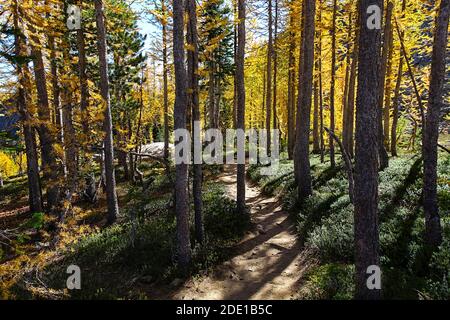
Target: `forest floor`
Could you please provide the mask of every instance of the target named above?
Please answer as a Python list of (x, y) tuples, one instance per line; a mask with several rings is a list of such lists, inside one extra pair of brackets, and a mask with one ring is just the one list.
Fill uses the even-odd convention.
[[(233, 249), (233, 257), (214, 268), (205, 275), (192, 277), (175, 289), (169, 290), (155, 298), (164, 299), (208, 300), (223, 299), (237, 300), (256, 299), (296, 299), (305, 273), (314, 261), (308, 258), (308, 253), (301, 249), (296, 231), (295, 224), (287, 212), (282, 209), (282, 201), (277, 197), (265, 195), (252, 181), (247, 180), (246, 191), (246, 200), (250, 211), (252, 227), (243, 238)], [(236, 199), (236, 166), (226, 164), (224, 172), (218, 177), (218, 182), (225, 184), (227, 194), (231, 199)]]

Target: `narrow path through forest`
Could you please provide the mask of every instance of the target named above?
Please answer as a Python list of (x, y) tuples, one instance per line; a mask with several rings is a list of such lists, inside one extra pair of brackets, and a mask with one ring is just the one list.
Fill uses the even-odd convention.
[[(307, 255), (300, 247), (297, 241), (295, 226), (286, 212), (282, 210), (281, 201), (277, 198), (264, 195), (256, 186), (247, 180), (246, 198), (251, 214), (253, 227), (235, 247), (234, 257), (216, 267), (206, 275), (190, 279), (170, 294), (168, 298), (177, 299), (296, 299), (302, 279), (308, 265)], [(236, 166), (226, 165), (224, 173), (219, 177), (219, 181), (223, 182), (230, 197), (235, 198), (236, 194)]]

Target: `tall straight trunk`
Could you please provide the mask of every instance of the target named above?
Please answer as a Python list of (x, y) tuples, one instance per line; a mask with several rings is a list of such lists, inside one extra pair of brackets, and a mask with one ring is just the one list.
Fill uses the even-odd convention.
[(352, 18), (352, 9), (350, 6), (349, 13), (349, 21), (348, 19), (349, 24), (347, 38), (346, 66), (345, 73), (344, 88), (344, 92), (342, 102), (342, 143), (344, 147), (344, 150), (349, 151), (345, 147), (344, 141), (348, 141), (347, 134), (348, 136), (348, 104), (350, 79), (351, 67), (351, 60), (352, 26), (353, 23)]
[[(352, 158), (354, 155), (354, 129), (355, 107), (355, 88), (357, 73), (358, 56), (359, 44), (359, 30), (360, 29), (356, 28), (352, 54), (351, 61), (350, 74), (349, 78), (347, 104), (346, 121), (344, 125), (345, 134), (343, 136), (343, 145), (346, 151)], [(358, 4), (357, 6), (357, 11), (358, 10)], [(356, 17), (359, 19), (359, 16)]]
[[(245, 130), (245, 94), (244, 71), (245, 47), (246, 36), (245, 23), (246, 13), (244, 0), (238, 0), (238, 15), (239, 19), (238, 32), (237, 65), (237, 70), (236, 71), (238, 107), (237, 112), (237, 129)], [(246, 186), (245, 183), (245, 163), (240, 163), (237, 168), (237, 207), (238, 213), (243, 214), (245, 213)]]
[[(238, 12), (237, 14), (238, 7), (237, 9), (238, 5), (237, 0), (233, 0), (233, 17), (234, 21), (233, 28), (233, 52), (234, 62), (236, 66), (237, 64), (237, 42), (238, 32), (237, 28), (238, 28), (237, 24)], [(233, 118), (232, 120), (233, 128), (236, 128), (237, 122), (237, 91), (236, 70), (235, 70), (233, 82), (233, 110), (232, 114)]]
[(295, 53), (294, 55), (295, 47), (295, 31), (293, 5), (290, 6), (289, 37), (289, 56), (288, 87), (288, 101), (287, 105), (288, 123), (288, 153), (289, 159), (293, 159), (294, 148), (295, 142), (295, 130), (294, 126), (295, 120)]
[(209, 113), (208, 111), (209, 119), (209, 127), (212, 128), (216, 128), (215, 121), (215, 101), (216, 103), (215, 94), (216, 92), (215, 85), (214, 64), (215, 63), (211, 60), (209, 63), (208, 70), (208, 81), (209, 85), (208, 90), (208, 105)]
[(377, 29), (369, 29), (366, 24), (368, 17), (367, 8), (371, 5), (377, 5), (382, 11), (383, 5), (383, 0), (360, 0), (359, 17), (359, 54), (358, 61), (359, 67), (356, 109), (356, 131), (354, 209), (355, 260), (356, 285), (355, 298), (360, 299), (379, 299), (382, 291), (376, 289), (370, 290), (367, 285), (368, 267), (374, 265), (380, 267), (378, 217), (378, 151), (378, 106), (380, 59), (381, 31)]
[[(66, 177), (67, 179), (67, 194), (70, 198), (77, 188), (78, 169), (77, 166), (77, 142), (75, 130), (73, 122), (73, 93), (67, 80), (66, 80), (63, 85), (61, 93), (61, 108), (62, 124), (64, 135), (65, 164), (67, 173)], [(68, 43), (69, 39), (69, 31), (64, 32), (62, 49), (63, 61), (67, 63), (70, 59), (70, 44)], [(64, 2), (64, 11), (66, 11), (67, 2)], [(64, 66), (64, 71), (68, 71), (68, 66)]]
[(70, 193), (72, 193), (76, 190), (77, 176), (77, 160), (76, 162), (77, 152), (75, 134), (75, 129), (73, 125), (73, 109), (70, 92), (67, 84), (65, 84), (63, 88), (61, 96), (62, 98), (62, 123), (64, 135), (65, 163), (67, 170), (68, 188)]
[[(169, 123), (168, 114), (169, 110), (168, 101), (168, 63), (167, 58), (168, 60), (167, 53), (167, 22), (165, 19), (162, 23), (163, 50), (163, 87), (164, 121), (164, 158), (167, 162), (169, 159)], [(163, 14), (166, 15), (166, 0), (161, 0), (161, 3)]]
[[(333, 0), (333, 6), (332, 27), (331, 34), (332, 32), (331, 47), (331, 73), (330, 96), (330, 130), (335, 133), (335, 89), (336, 67), (336, 27), (337, 5), (337, 0)], [(330, 157), (331, 167), (335, 167), (335, 156), (334, 141), (331, 135), (329, 135), (329, 139)]]
[[(47, 81), (42, 52), (40, 49), (40, 42), (37, 35), (32, 35), (33, 44), (31, 47), (31, 53), (33, 57), (33, 65), (38, 102), (38, 112), (39, 122), (38, 133), (40, 138), (41, 146), (42, 163), (44, 172), (44, 178), (47, 184), (47, 210), (52, 211), (58, 203), (59, 194), (58, 179), (60, 168), (57, 161), (57, 155), (55, 149), (55, 145), (56, 141), (54, 136), (51, 131), (51, 115), (47, 89)], [(31, 27), (31, 31), (35, 32), (34, 28)]]
[(52, 36), (48, 36), (48, 44), (50, 52), (50, 65), (51, 73), (52, 95), (52, 106), (55, 120), (55, 124), (57, 132), (57, 141), (63, 145), (63, 140), (62, 119), (60, 103), (60, 87), (58, 79), (58, 74), (57, 59), (55, 45), (55, 38)]
[[(313, 116), (313, 153), (317, 154), (320, 153), (320, 146), (319, 125), (319, 94), (318, 79), (314, 79), (314, 90), (313, 88), (314, 95)], [(315, 67), (316, 71), (319, 68)]]
[(427, 244), (434, 249), (442, 243), (442, 234), (440, 218), (438, 213), (437, 190), (437, 143), (439, 132), (440, 111), (443, 104), (445, 72), (446, 49), (448, 38), (448, 29), (450, 10), (450, 0), (441, 0), (439, 11), (437, 15), (435, 24), (433, 48), (431, 67), (428, 106), (425, 127), (422, 152), (424, 160), (423, 191), (423, 204), (425, 216), (425, 236)]
[(267, 141), (267, 152), (270, 153), (271, 141), (270, 129), (271, 127), (271, 119), (272, 97), (272, 67), (273, 51), (272, 28), (273, 23), (272, 14), (272, 0), (268, 0), (268, 16), (269, 14), (268, 23), (268, 39), (267, 62), (267, 66), (266, 73), (267, 71), (266, 84), (266, 119)]
[[(400, 47), (400, 55), (397, 75), (396, 84), (394, 92), (393, 105), (393, 114), (391, 130), (391, 141), (390, 148), (392, 156), (397, 156), (397, 127), (399, 114), (400, 94), (400, 88), (402, 80), (403, 70), (403, 60), (404, 58), (402, 53), (402, 49)], [(406, 0), (402, 0), (402, 16), (403, 18), (406, 7)], [(402, 36), (399, 38), (403, 38)], [(403, 36), (403, 30), (402, 33)]]
[[(139, 88), (140, 96), (140, 101), (138, 117), (138, 121), (135, 136), (136, 134), (136, 143), (135, 152), (139, 154), (143, 143), (142, 124), (142, 120), (144, 105), (143, 95), (144, 91), (144, 82), (145, 78), (144, 73), (144, 65), (141, 66), (141, 70), (140, 89)], [(136, 156), (134, 160), (134, 168), (132, 168), (133, 172), (137, 172), (137, 168), (138, 160), (140, 164), (140, 160), (138, 156)]]
[[(42, 198), (38, 162), (38, 157), (36, 149), (35, 133), (32, 124), (32, 117), (27, 107), (27, 95), (26, 88), (28, 88), (26, 79), (27, 65), (17, 61), (16, 66), (17, 77), (19, 83), (16, 103), (23, 125), (23, 129), (26, 155), (27, 165), (27, 170), (29, 197), (28, 200), (31, 212), (42, 212), (43, 210)], [(14, 45), (15, 55), (17, 58), (25, 56), (23, 35), (20, 31), (19, 14), (19, 8), (18, 1), (16, 0), (13, 5), (14, 38)]]
[(266, 109), (265, 105), (266, 101), (266, 84), (267, 86), (266, 79), (266, 74), (267, 76), (266, 67), (267, 67), (265, 64), (265, 67), (263, 71), (263, 92), (262, 103), (261, 116), (261, 120), (260, 122), (261, 128), (265, 128), (265, 117)]
[(278, 23), (278, 1), (275, 1), (275, 17), (274, 24), (275, 22), (274, 29), (274, 37), (273, 58), (274, 65), (273, 84), (273, 129), (277, 129), (278, 128), (277, 121), (277, 82), (278, 64), (277, 53), (278, 47), (277, 49)]
[(323, 93), (322, 70), (322, 33), (321, 29), (322, 21), (322, 1), (319, 1), (318, 20), (317, 34), (318, 50), (318, 70), (319, 76), (318, 74), (319, 96), (319, 107), (320, 129), (320, 155), (321, 163), (325, 162), (324, 161), (325, 145), (324, 136), (323, 131), (324, 133), (324, 126), (323, 103)]
[[(134, 169), (135, 167), (134, 156), (130, 153), (128, 153), (129, 161), (129, 170), (130, 178), (133, 183), (135, 182), (135, 173)], [(132, 143), (133, 133), (133, 131), (131, 119), (131, 115), (126, 115), (127, 119), (128, 138), (128, 142), (131, 143)]]
[(393, 43), (393, 28), (390, 28), (389, 41), (388, 48), (388, 52), (386, 76), (387, 76), (385, 86), (385, 90), (384, 99), (385, 97), (383, 112), (383, 119), (384, 141), (384, 145), (386, 152), (389, 148), (390, 142), (390, 115), (391, 93), (391, 85), (392, 81), (391, 76), (392, 71)]
[[(183, 0), (173, 0), (173, 49), (175, 76), (175, 95), (174, 118), (174, 129), (186, 129), (187, 88), (186, 83), (187, 79), (185, 65), (184, 40), (184, 11)], [(189, 218), (188, 195), (187, 189), (188, 187), (188, 165), (184, 163), (175, 164), (176, 175), (175, 190), (176, 194), (175, 201), (175, 206), (177, 221), (177, 248), (178, 262), (182, 270), (187, 271), (191, 259), (189, 228)]]
[(114, 163), (114, 150), (112, 124), (111, 108), (110, 104), (109, 85), (107, 57), (106, 31), (105, 28), (103, 0), (95, 0), (95, 6), (97, 30), (97, 45), (99, 57), (100, 71), (100, 90), (103, 101), (104, 113), (104, 120), (103, 127), (105, 136), (104, 141), (104, 153), (105, 159), (104, 163), (106, 183), (106, 190), (108, 214), (108, 223), (112, 223), (116, 220), (119, 210), (116, 189), (116, 185)]
[(310, 171), (309, 150), (310, 114), (311, 109), (312, 89), (313, 76), (314, 54), (315, 18), (315, 0), (304, 0), (303, 7), (303, 19), (301, 54), (300, 59), (304, 62), (300, 64), (298, 89), (299, 91), (297, 103), (298, 113), (296, 118), (297, 124), (295, 155), (295, 163), (296, 177), (298, 188), (298, 198), (300, 202), (312, 194), (311, 175)]
[[(89, 92), (87, 79), (86, 68), (87, 61), (86, 60), (86, 55), (85, 44), (84, 31), (81, 27), (81, 29), (77, 30), (77, 37), (78, 61), (79, 74), (80, 86), (80, 106), (82, 123), (83, 139), (86, 144), (89, 138), (89, 113), (88, 106)], [(78, 0), (78, 4), (82, 9), (82, 0)], [(85, 145), (84, 149), (87, 150)]]
[(379, 165), (380, 171), (388, 167), (388, 162), (389, 160), (387, 152), (384, 146), (383, 118), (383, 102), (385, 90), (385, 85), (387, 65), (389, 46), (389, 38), (391, 34), (391, 30), (392, 26), (391, 21), (392, 16), (393, 6), (392, 2), (389, 2), (387, 7), (385, 19), (385, 25), (383, 33), (383, 47), (381, 61), (379, 86), (378, 101), (378, 137), (379, 141), (378, 145), (379, 161)]
[[(191, 50), (189, 50), (187, 54), (188, 70), (188, 99), (193, 116), (192, 121), (193, 141), (200, 141), (200, 132), (195, 129), (195, 122), (200, 122), (199, 89), (198, 67), (199, 63), (198, 40), (196, 2), (196, 0), (187, 0), (187, 14), (188, 18), (187, 37), (187, 42), (190, 46)], [(196, 240), (200, 243), (204, 243), (204, 232), (202, 210), (203, 210), (202, 191), (202, 181), (203, 177), (202, 168), (202, 164), (198, 164), (194, 163), (193, 168), (193, 195), (194, 209), (195, 231)]]
[[(321, 153), (321, 140), (320, 142), (321, 133), (320, 131), (322, 130), (320, 120), (320, 105), (321, 101), (319, 83), (319, 67), (320, 59), (321, 58), (316, 58), (314, 62), (314, 68), (315, 72), (314, 79), (314, 98), (313, 121), (313, 153), (317, 154)], [(320, 45), (319, 32), (320, 26), (318, 26), (315, 31), (316, 42), (314, 46), (315, 54), (319, 57), (321, 53), (320, 52)]]

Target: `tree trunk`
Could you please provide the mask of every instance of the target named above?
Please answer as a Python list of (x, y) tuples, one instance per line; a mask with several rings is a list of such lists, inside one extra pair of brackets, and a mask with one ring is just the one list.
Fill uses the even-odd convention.
[(377, 211), (378, 199), (378, 114), (377, 108), (378, 104), (379, 85), (381, 31), (377, 29), (368, 29), (366, 23), (369, 16), (366, 9), (371, 5), (376, 5), (383, 11), (383, 0), (361, 0), (359, 11), (359, 27), (360, 31), (359, 42), (359, 56), (358, 60), (359, 68), (357, 94), (356, 125), (355, 179), (354, 212), (355, 256), (356, 287), (355, 298), (360, 299), (379, 299), (382, 291), (377, 289), (371, 290), (367, 287), (368, 267), (372, 265), (380, 266), (379, 249), (378, 210)]
[[(238, 5), (237, 0), (234, 0), (233, 3), (233, 35), (234, 39), (233, 44), (233, 52), (234, 62), (236, 66), (237, 64), (237, 46), (238, 28), (237, 23), (238, 15), (237, 11), (238, 9)], [(233, 117), (232, 122), (233, 128), (236, 128), (237, 122), (237, 89), (236, 70), (235, 70), (233, 82), (233, 110), (232, 115)]]
[[(38, 156), (36, 150), (35, 133), (31, 123), (32, 121), (32, 117), (27, 108), (27, 92), (25, 91), (27, 87), (26, 79), (27, 65), (20, 62), (16, 62), (16, 71), (19, 84), (17, 98), (17, 107), (23, 123), (23, 127), (25, 146), (27, 165), (27, 171), (29, 195), (29, 204), (31, 212), (42, 212), (43, 210), (41, 189), (38, 162)], [(16, 31), (14, 35), (14, 42), (15, 56), (18, 58), (25, 55), (24, 48), (24, 40), (22, 34), (17, 30), (20, 30), (19, 17), (19, 8), (18, 1), (16, 0), (13, 6), (13, 14), (14, 28)]]
[[(61, 94), (61, 108), (62, 124), (64, 135), (65, 164), (67, 173), (66, 177), (67, 179), (66, 187), (67, 197), (77, 190), (77, 185), (78, 172), (77, 163), (77, 143), (75, 129), (73, 123), (73, 104), (72, 95), (73, 93), (68, 78), (63, 83)], [(64, 34), (63, 40), (65, 43), (63, 44), (62, 51), (63, 60), (65, 64), (63, 68), (63, 72), (68, 72), (70, 63), (69, 64), (70, 59), (69, 31), (67, 30)], [(66, 9), (67, 3), (65, 3), (64, 12)], [(67, 19), (67, 11), (65, 16)]]
[(53, 36), (48, 36), (48, 44), (50, 52), (50, 65), (51, 73), (52, 95), (52, 104), (54, 115), (54, 122), (56, 127), (57, 133), (57, 141), (63, 145), (63, 139), (62, 120), (60, 104), (60, 88), (58, 80), (58, 73), (57, 60), (55, 46), (55, 40)]
[[(320, 136), (321, 132), (319, 115), (320, 117), (320, 112), (319, 108), (320, 104), (319, 79), (320, 75), (319, 74), (319, 66), (320, 58), (316, 58), (314, 64), (314, 68), (315, 72), (314, 79), (314, 98), (313, 121), (313, 153), (317, 154), (321, 153)], [(320, 26), (318, 26), (315, 32), (316, 42), (315, 47), (314, 45), (316, 55), (320, 56), (320, 45), (319, 30)]]
[(208, 111), (209, 116), (209, 128), (217, 128), (215, 124), (215, 101), (216, 103), (215, 94), (215, 85), (214, 66), (214, 62), (211, 60), (208, 67), (209, 68), (208, 73), (209, 81), (208, 79), (209, 84), (208, 91), (208, 102), (209, 108), (208, 106), (209, 112)]
[(322, 70), (322, 34), (321, 30), (322, 24), (322, 1), (319, 1), (320, 9), (319, 7), (318, 18), (317, 34), (318, 50), (318, 70), (319, 76), (318, 74), (319, 96), (319, 106), (320, 128), (320, 155), (321, 163), (325, 162), (324, 161), (325, 145), (324, 136), (323, 131), (324, 133), (324, 127), (323, 104), (323, 93)]
[[(187, 79), (185, 65), (184, 40), (184, 11), (183, 0), (173, 0), (173, 48), (175, 75), (175, 86), (174, 129), (186, 129), (186, 110), (187, 92), (186, 81)], [(175, 193), (176, 191), (175, 206), (177, 221), (177, 248), (178, 262), (182, 270), (186, 272), (191, 260), (189, 229), (189, 218), (188, 195), (187, 191), (188, 165), (184, 163), (175, 164), (176, 170)]]
[(423, 142), (424, 173), (423, 178), (423, 204), (425, 216), (425, 224), (426, 228), (425, 235), (427, 245), (435, 249), (442, 243), (442, 234), (440, 218), (438, 213), (437, 190), (437, 143), (439, 132), (440, 111), (443, 104), (446, 54), (446, 49), (448, 38), (448, 29), (450, 10), (450, 0), (441, 0), (439, 11), (437, 15), (435, 24), (433, 48), (430, 78), (430, 84), (427, 114)]
[(345, 133), (343, 136), (343, 144), (345, 149), (352, 158), (354, 155), (354, 129), (355, 107), (355, 87), (357, 72), (358, 57), (359, 43), (359, 29), (356, 27), (354, 44), (350, 71), (349, 84), (347, 103), (346, 122), (344, 126)]
[[(89, 113), (88, 106), (89, 92), (87, 80), (86, 69), (86, 58), (85, 45), (84, 32), (82, 28), (77, 31), (77, 36), (78, 62), (79, 73), (80, 87), (80, 105), (82, 125), (83, 136), (83, 142), (87, 143), (89, 136)], [(82, 9), (82, 0), (78, 0), (78, 4)], [(83, 149), (87, 150), (86, 148)]]
[(378, 101), (378, 136), (379, 140), (378, 144), (379, 162), (379, 169), (383, 170), (388, 167), (389, 163), (388, 164), (389, 160), (387, 152), (384, 146), (383, 119), (383, 101), (385, 90), (386, 71), (387, 69), (389, 45), (391, 32), (391, 20), (393, 8), (392, 2), (389, 2), (387, 7), (385, 21), (385, 25), (383, 33), (383, 47), (381, 61), (379, 86)]
[[(47, 184), (47, 210), (51, 211), (57, 206), (59, 197), (58, 177), (60, 173), (60, 167), (57, 162), (57, 155), (54, 148), (56, 142), (50, 128), (51, 124), (51, 116), (48, 96), (47, 91), (47, 82), (43, 58), (42, 52), (39, 48), (40, 44), (39, 38), (34, 34), (33, 39), (34, 45), (31, 46), (31, 53), (33, 57), (33, 63), (36, 87), (38, 99), (38, 115), (40, 124), (38, 129), (41, 145), (42, 162), (44, 174), (44, 178)], [(35, 32), (34, 28), (30, 28), (32, 32)]]
[(103, 1), (101, 0), (95, 0), (95, 6), (97, 30), (97, 44), (99, 56), (100, 70), (100, 90), (103, 101), (103, 105), (105, 109), (104, 114), (104, 120), (103, 127), (105, 135), (104, 144), (104, 151), (105, 159), (104, 163), (106, 180), (106, 189), (108, 213), (108, 223), (112, 223), (116, 220), (119, 210), (116, 189), (114, 162), (113, 133), (112, 130), (112, 121), (109, 90), (108, 65), (106, 55), (107, 57), (106, 32), (105, 27)]
[(311, 175), (310, 171), (309, 152), (310, 113), (311, 107), (314, 55), (315, 16), (315, 0), (305, 0), (303, 4), (303, 20), (301, 53), (300, 60), (304, 62), (300, 64), (298, 89), (299, 91), (297, 105), (298, 110), (297, 119), (296, 143), (295, 152), (295, 163), (296, 177), (298, 188), (298, 198), (300, 202), (312, 194)]
[(349, 154), (349, 148), (345, 146), (348, 142), (349, 138), (348, 138), (350, 122), (353, 122), (353, 118), (350, 119), (349, 114), (350, 113), (349, 106), (350, 81), (351, 73), (352, 69), (351, 69), (353, 61), (351, 59), (353, 55), (351, 52), (352, 34), (352, 27), (353, 23), (352, 16), (352, 10), (350, 6), (349, 13), (349, 24), (347, 38), (348, 48), (346, 54), (346, 63), (345, 82), (345, 86), (343, 98), (343, 117), (342, 121), (343, 125), (342, 134), (342, 145), (344, 146), (344, 150)]
[[(192, 120), (193, 141), (200, 141), (200, 130), (196, 130), (195, 122), (200, 123), (199, 89), (198, 67), (199, 63), (198, 40), (196, 2), (195, 0), (187, 0), (187, 14), (188, 18), (187, 37), (187, 42), (191, 49), (187, 52), (188, 72), (188, 99), (193, 116)], [(203, 176), (201, 163), (194, 163), (193, 168), (193, 194), (195, 226), (195, 234), (197, 242), (202, 244), (204, 241), (204, 232), (202, 210), (203, 212), (202, 189), (202, 182)]]
[[(335, 133), (335, 89), (336, 67), (336, 27), (337, 5), (337, 0), (333, 0), (333, 8), (332, 27), (331, 34), (332, 32), (331, 47), (331, 56), (332, 54), (331, 63), (331, 75), (330, 96), (330, 130)], [(331, 167), (335, 167), (335, 158), (334, 141), (331, 135), (329, 135), (329, 139), (330, 157)]]
[[(400, 47), (400, 55), (398, 69), (396, 82), (396, 86), (394, 91), (393, 108), (393, 116), (391, 130), (391, 143), (390, 147), (392, 156), (397, 156), (397, 127), (399, 114), (400, 96), (400, 88), (402, 79), (403, 71), (403, 60), (404, 58), (402, 53), (402, 49)], [(403, 18), (406, 7), (406, 0), (402, 0), (402, 16)]]
[[(169, 159), (169, 126), (168, 111), (169, 113), (168, 106), (168, 73), (167, 50), (167, 22), (165, 19), (162, 23), (163, 50), (163, 87), (164, 121), (164, 158), (167, 162)], [(166, 14), (166, 7), (165, 0), (161, 0), (162, 10), (165, 17)]]
[(391, 27), (389, 31), (388, 55), (387, 62), (388, 63), (386, 73), (387, 79), (386, 77), (385, 92), (385, 99), (383, 113), (383, 118), (384, 126), (383, 124), (384, 134), (384, 146), (385, 150), (389, 150), (390, 140), (390, 115), (391, 93), (391, 85), (392, 81), (391, 76), (392, 71), (393, 43), (393, 28)]
[(275, 22), (274, 29), (274, 37), (273, 58), (274, 63), (273, 86), (273, 129), (277, 129), (278, 128), (277, 121), (277, 82), (278, 64), (277, 49), (278, 23), (278, 1), (275, 1), (275, 17), (274, 24)]
[(273, 51), (272, 28), (273, 23), (272, 20), (272, 0), (268, 0), (268, 16), (269, 14), (268, 23), (268, 38), (267, 63), (267, 67), (266, 71), (267, 73), (266, 82), (266, 123), (267, 137), (267, 147), (266, 147), (268, 154), (270, 154), (271, 142), (270, 127), (271, 129), (271, 119), (272, 97), (272, 65)]
[[(237, 95), (238, 101), (237, 108), (237, 129), (245, 130), (245, 94), (244, 71), (245, 47), (246, 36), (245, 23), (246, 13), (244, 0), (238, 0), (238, 16), (239, 20), (238, 31), (237, 65), (236, 75), (237, 85)], [(246, 212), (245, 202), (246, 198), (245, 173), (245, 163), (240, 163), (237, 167), (237, 207), (238, 213), (243, 214)]]
[(289, 56), (288, 87), (288, 101), (287, 105), (288, 121), (288, 153), (289, 159), (293, 159), (294, 148), (295, 142), (295, 130), (294, 126), (295, 118), (295, 53), (294, 55), (295, 47), (295, 31), (293, 6), (291, 4), (290, 8), (289, 43)]

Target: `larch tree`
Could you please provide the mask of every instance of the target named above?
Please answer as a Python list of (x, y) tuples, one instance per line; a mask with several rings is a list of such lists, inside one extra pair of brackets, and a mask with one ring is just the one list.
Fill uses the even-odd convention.
[(55, 147), (56, 141), (51, 129), (51, 113), (47, 89), (47, 79), (41, 43), (39, 35), (33, 24), (43, 19), (43, 15), (38, 13), (33, 16), (29, 12), (28, 19), (28, 25), (31, 50), (31, 54), (33, 58), (33, 68), (37, 94), (38, 118), (39, 120), (38, 133), (40, 140), (41, 154), (45, 181), (47, 185), (47, 209), (49, 212), (54, 210), (58, 204), (59, 198), (59, 183), (58, 179), (62, 172), (61, 172)]
[(379, 75), (380, 79), (379, 81), (378, 106), (378, 128), (379, 144), (378, 142), (379, 164), (380, 170), (384, 170), (389, 164), (389, 159), (384, 143), (383, 116), (383, 110), (385, 90), (386, 74), (387, 69), (390, 45), (390, 36), (392, 36), (392, 21), (393, 3), (389, 2), (387, 6), (385, 20), (383, 35), (383, 46), (382, 50), (380, 71)]
[(104, 117), (103, 128), (105, 136), (104, 139), (104, 167), (106, 179), (106, 190), (108, 214), (108, 223), (112, 223), (116, 220), (119, 210), (116, 189), (116, 185), (114, 163), (114, 153), (113, 134), (111, 108), (110, 104), (109, 85), (106, 36), (105, 20), (103, 4), (103, 0), (95, 0), (95, 7), (97, 31), (97, 46), (99, 58), (100, 76), (100, 91), (102, 98), (102, 106), (104, 109)]
[(315, 0), (305, 0), (303, 4), (303, 10), (302, 17), (303, 21), (302, 38), (300, 57), (301, 61), (299, 71), (298, 93), (297, 108), (297, 115), (296, 120), (297, 124), (295, 152), (295, 173), (298, 189), (298, 197), (300, 201), (305, 199), (312, 194), (311, 175), (310, 169), (309, 150), (310, 122), (310, 118), (312, 94), (313, 76), (314, 54), (315, 18)]
[[(333, 0), (333, 13), (332, 18), (331, 37), (331, 73), (330, 96), (330, 130), (335, 134), (335, 94), (336, 72), (336, 40), (337, 26), (336, 24), (338, 7), (337, 9), (337, 0)], [(330, 156), (331, 167), (335, 167), (335, 157), (334, 140), (330, 134), (329, 138), (329, 142)]]
[(162, 42), (163, 46), (162, 50), (163, 60), (163, 102), (164, 114), (163, 118), (164, 124), (164, 157), (165, 161), (169, 161), (169, 113), (168, 90), (168, 51), (167, 44), (168, 40), (167, 38), (168, 34), (167, 30), (168, 20), (168, 15), (167, 11), (166, 0), (161, 0), (161, 4), (162, 18), (161, 22), (162, 26)]
[(368, 19), (378, 19), (369, 13), (368, 7), (374, 5), (383, 10), (383, 0), (359, 0), (359, 27), (358, 80), (356, 110), (356, 138), (355, 161), (354, 218), (355, 264), (356, 282), (355, 299), (377, 299), (381, 297), (381, 290), (372, 290), (367, 287), (368, 267), (374, 265), (380, 267), (378, 216), (378, 97), (381, 45), (381, 31), (376, 28), (369, 29)]
[(423, 187), (423, 205), (425, 216), (425, 237), (427, 245), (434, 249), (442, 243), (442, 234), (440, 217), (438, 212), (437, 191), (437, 143), (439, 132), (440, 111), (443, 103), (445, 72), (446, 50), (448, 39), (448, 29), (450, 10), (450, 0), (441, 0), (435, 22), (433, 49), (432, 55), (430, 79), (428, 104), (423, 141), (423, 149), (422, 151), (424, 164)]
[[(193, 141), (200, 141), (200, 116), (199, 93), (199, 78), (198, 74), (199, 64), (197, 20), (197, 11), (196, 0), (187, 0), (186, 6), (188, 19), (187, 28), (187, 38), (188, 50), (187, 55), (188, 87), (188, 95), (189, 107), (192, 111), (192, 135)], [(200, 243), (204, 243), (203, 211), (202, 188), (202, 181), (203, 177), (202, 168), (202, 164), (196, 163), (193, 166), (193, 195), (194, 209), (195, 231), (196, 240)]]
[[(184, 41), (184, 9), (183, 0), (173, 0), (173, 54), (175, 73), (175, 95), (174, 118), (174, 130), (186, 129), (187, 90), (187, 79), (185, 62)], [(177, 250), (178, 263), (183, 271), (187, 271), (189, 265), (191, 260), (191, 255), (189, 229), (188, 185), (188, 164), (183, 162), (175, 164), (176, 177), (175, 182), (175, 208), (177, 220), (176, 226)], [(176, 145), (182, 141), (175, 141)]]
[(32, 124), (32, 114), (28, 108), (27, 103), (29, 104), (30, 96), (27, 92), (28, 84), (27, 86), (26, 74), (28, 72), (27, 60), (25, 50), (24, 36), (21, 31), (21, 9), (17, 0), (12, 3), (12, 11), (14, 31), (14, 52), (15, 56), (13, 60), (15, 64), (18, 81), (17, 107), (23, 124), (23, 130), (27, 163), (28, 191), (29, 191), (28, 200), (31, 212), (42, 212), (43, 208), (41, 188), (38, 163), (38, 155), (36, 149), (36, 145), (35, 130)]
[[(295, 125), (294, 127), (295, 119), (295, 83), (296, 85), (295, 76), (295, 56), (296, 40), (295, 15), (295, 5), (294, 1), (291, 1), (289, 7), (289, 39), (288, 76), (288, 99), (287, 106), (288, 126), (287, 130), (288, 134), (288, 153), (289, 159), (293, 159), (294, 150), (295, 142)], [(265, 84), (265, 78), (264, 80), (264, 86)], [(263, 104), (264, 102), (264, 96), (263, 98)]]
[[(400, 89), (402, 81), (403, 71), (403, 63), (404, 59), (401, 47), (400, 47), (398, 68), (396, 82), (393, 99), (392, 104), (393, 102), (392, 110), (393, 110), (391, 130), (390, 150), (392, 156), (397, 156), (397, 127), (399, 116), (399, 105), (401, 101)], [(402, 3), (401, 13), (403, 18), (406, 8), (406, 0), (403, 0)], [(403, 30), (400, 38), (403, 38)]]
[[(236, 73), (237, 93), (237, 128), (245, 131), (245, 93), (244, 72), (245, 46), (246, 38), (245, 21), (246, 17), (245, 2), (244, 0), (238, 0), (238, 21), (239, 19), (238, 29), (237, 65)], [(245, 177), (245, 163), (240, 163), (237, 167), (237, 210), (239, 214), (244, 214), (246, 210), (245, 201), (246, 195), (245, 188), (246, 190)]]
[(268, 32), (267, 55), (267, 66), (266, 70), (267, 74), (266, 79), (266, 124), (265, 122), (267, 133), (267, 152), (270, 153), (271, 145), (271, 137), (270, 133), (272, 113), (271, 111), (272, 107), (272, 74), (273, 44), (273, 33), (272, 35), (273, 26), (272, 0), (268, 0)]
[[(355, 96), (356, 86), (355, 88), (357, 73), (358, 56), (359, 40), (359, 30), (360, 29), (356, 28), (355, 34), (353, 42), (353, 50), (351, 56), (351, 62), (349, 78), (348, 89), (348, 95), (346, 99), (346, 111), (343, 126), (343, 145), (348, 154), (352, 157), (354, 156), (354, 128), (355, 106)], [(358, 5), (357, 8), (357, 15), (359, 15), (358, 11)], [(359, 19), (358, 16), (356, 22)]]
[(278, 1), (275, 1), (275, 8), (274, 31), (274, 41), (272, 50), (273, 52), (273, 65), (274, 63), (273, 72), (273, 129), (277, 129), (278, 127), (277, 120), (278, 122), (277, 105), (278, 101), (277, 92), (277, 87), (278, 65), (278, 56), (277, 54), (278, 46), (277, 40), (278, 42), (278, 17), (279, 13), (278, 6)]

